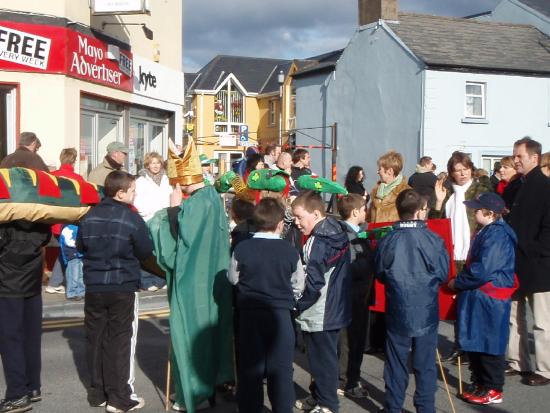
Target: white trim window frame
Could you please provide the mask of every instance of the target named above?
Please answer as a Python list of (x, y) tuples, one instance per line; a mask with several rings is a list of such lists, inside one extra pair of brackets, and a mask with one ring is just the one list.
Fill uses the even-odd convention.
[(225, 134), (234, 134), (238, 133), (239, 126), (245, 124), (245, 108), (246, 94), (241, 90), (236, 82), (229, 78), (225, 84), (219, 90), (215, 95), (214, 104), (214, 132), (216, 135)]
[(473, 82), (467, 81), (465, 85), (464, 117), (468, 119), (486, 119), (486, 90), (487, 84), (482, 82)]

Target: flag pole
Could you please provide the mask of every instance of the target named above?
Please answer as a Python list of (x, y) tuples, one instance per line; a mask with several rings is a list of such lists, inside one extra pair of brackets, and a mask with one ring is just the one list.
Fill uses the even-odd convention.
[(446, 377), (441, 360), (440, 354), (438, 350), (436, 348), (436, 353), (438, 362), (440, 369), (441, 374), (444, 382), (446, 391), (451, 405), (451, 409), (453, 413), (457, 413), (456, 412), (452, 398), (451, 394), (450, 393)]
[(169, 411), (170, 409), (170, 396), (171, 374), (171, 339), (169, 339), (168, 353), (167, 368), (166, 382), (165, 401), (165, 411)]

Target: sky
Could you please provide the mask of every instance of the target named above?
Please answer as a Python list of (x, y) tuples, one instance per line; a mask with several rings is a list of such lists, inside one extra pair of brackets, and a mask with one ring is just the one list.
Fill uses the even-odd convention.
[[(358, 0), (184, 0), (184, 72), (196, 72), (218, 54), (289, 59), (309, 57), (345, 47), (357, 26)], [(398, 0), (398, 6), (400, 11), (450, 16), (464, 16), (492, 10), (500, 0)]]

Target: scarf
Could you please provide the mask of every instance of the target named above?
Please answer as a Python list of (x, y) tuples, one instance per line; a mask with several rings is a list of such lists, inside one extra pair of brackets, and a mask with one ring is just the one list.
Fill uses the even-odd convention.
[(392, 190), (396, 188), (402, 182), (403, 178), (404, 177), (400, 174), (391, 182), (387, 184), (381, 182), (379, 185), (376, 195), (376, 198), (381, 199), (383, 199), (392, 192)]
[(158, 174), (153, 174), (147, 169), (145, 169), (145, 172), (148, 177), (158, 186), (160, 186), (164, 173), (165, 172), (161, 169)]
[(454, 192), (453, 193), (446, 202), (445, 209), (446, 216), (451, 219), (452, 237), (454, 245), (454, 261), (465, 261), (467, 258), (470, 245), (471, 237), (470, 229), (466, 209), (466, 207), (463, 202), (465, 201), (465, 192), (469, 189), (473, 182), (471, 179), (469, 182), (461, 186), (454, 184), (452, 186)]
[(117, 162), (109, 156), (108, 155), (104, 158), (111, 168), (115, 170), (119, 170), (121, 169), (123, 165)]

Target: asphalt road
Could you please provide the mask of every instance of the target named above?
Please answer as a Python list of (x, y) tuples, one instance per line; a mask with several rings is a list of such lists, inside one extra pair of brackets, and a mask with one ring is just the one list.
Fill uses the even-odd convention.
[[(87, 412), (97, 412), (103, 409), (89, 407), (86, 401), (85, 384), (87, 375), (85, 363), (85, 349), (84, 332), (81, 319), (47, 319), (44, 323), (42, 360), (43, 401), (34, 405), (34, 411), (42, 413)], [(146, 399), (146, 407), (140, 411), (146, 413), (164, 411), (164, 395), (166, 384), (166, 375), (168, 340), (168, 323), (166, 317), (166, 310), (147, 310), (140, 321), (136, 363), (136, 392)], [(521, 384), (519, 377), (508, 378), (504, 392), (505, 399), (503, 404), (490, 406), (475, 406), (466, 404), (455, 397), (458, 385), (457, 366), (444, 364), (450, 388), (451, 396), (456, 412), (470, 412), (545, 413), (550, 412), (550, 386), (542, 387), (531, 387)], [(366, 355), (362, 367), (363, 377), (367, 382), (371, 395), (369, 399), (355, 400), (341, 399), (341, 413), (377, 412), (382, 403), (384, 385), (382, 380), (383, 360), (377, 356)], [(295, 361), (295, 379), (297, 395), (301, 397), (305, 395), (309, 380), (304, 353), (297, 351)], [(438, 380), (437, 404), (437, 412), (453, 412), (442, 379)], [(446, 353), (451, 345), (450, 337), (453, 328), (447, 323), (440, 323), (440, 346), (442, 353)], [(227, 412), (234, 413), (237, 406), (218, 395), (216, 407), (204, 411), (210, 413)], [(414, 380), (411, 375), (404, 412), (415, 412), (412, 397), (414, 390)], [(0, 382), (0, 393), (3, 394), (5, 386), (2, 376)], [(463, 376), (467, 376), (467, 369), (463, 368)], [(266, 409), (270, 408), (266, 397)]]

